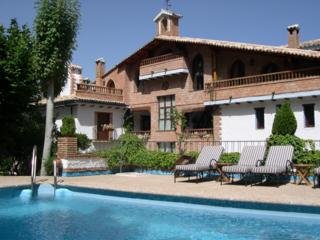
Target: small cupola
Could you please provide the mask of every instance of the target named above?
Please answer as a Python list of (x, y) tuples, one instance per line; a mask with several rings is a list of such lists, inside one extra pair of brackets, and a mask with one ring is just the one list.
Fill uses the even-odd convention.
[(161, 35), (172, 36), (179, 36), (179, 19), (182, 18), (182, 15), (178, 14), (175, 13), (170, 10), (165, 9), (161, 9), (161, 10), (153, 20), (156, 24), (156, 34), (157, 36)]

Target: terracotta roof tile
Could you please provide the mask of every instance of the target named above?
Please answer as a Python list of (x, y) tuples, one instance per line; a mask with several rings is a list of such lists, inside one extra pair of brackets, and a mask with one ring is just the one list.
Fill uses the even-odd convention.
[(206, 45), (223, 48), (243, 50), (261, 52), (268, 53), (283, 54), (287, 55), (304, 57), (320, 59), (320, 52), (313, 51), (311, 50), (297, 49), (284, 47), (264, 45), (245, 43), (216, 40), (197, 38), (184, 37), (170, 36), (157, 36), (156, 39), (167, 41), (183, 43), (188, 43)]
[(320, 39), (313, 39), (315, 40), (311, 40), (300, 43), (300, 48), (304, 49), (315, 50), (320, 50)]
[[(53, 101), (56, 103), (69, 102), (73, 101), (80, 102), (86, 102), (97, 103), (113, 105), (121, 105), (125, 106), (125, 104), (124, 102), (108, 100), (104, 100), (93, 98), (88, 98), (80, 97), (73, 95), (69, 95), (71, 96), (59, 96)], [(38, 104), (43, 105), (45, 105), (47, 101), (46, 99), (43, 99), (39, 101)]]

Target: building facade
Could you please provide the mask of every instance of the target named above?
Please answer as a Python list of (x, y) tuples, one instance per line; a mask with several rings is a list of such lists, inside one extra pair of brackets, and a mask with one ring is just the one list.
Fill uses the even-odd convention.
[[(156, 26), (156, 35), (154, 39), (121, 62), (101, 77), (106, 85), (111, 80), (122, 89), (124, 102), (129, 106), (132, 112), (134, 121), (134, 132), (139, 135), (148, 138), (149, 146), (154, 149), (170, 151), (174, 149), (180, 134), (184, 134), (186, 144), (190, 142), (189, 149), (193, 151), (191, 142), (216, 141), (265, 141), (270, 134), (276, 109), (286, 100), (290, 101), (298, 123), (297, 136), (307, 139), (318, 140), (320, 135), (320, 60), (319, 41), (315, 40), (303, 43), (299, 43), (299, 25), (288, 26), (288, 45), (280, 47), (252, 44), (183, 37), (179, 36), (179, 20), (182, 16), (167, 10), (162, 10), (154, 19)], [(173, 114), (174, 109), (183, 114), (187, 121), (186, 126), (182, 129), (174, 124)]]
[[(299, 25), (288, 26), (288, 44), (284, 46), (273, 46), (184, 37), (179, 36), (179, 21), (182, 16), (168, 10), (161, 10), (154, 20), (156, 28), (156, 35), (154, 39), (129, 56), (110, 70), (105, 72), (103, 59), (98, 59), (96, 63), (96, 79), (95, 84), (80, 83), (75, 76), (65, 90), (74, 89), (73, 95), (78, 98), (75, 109), (68, 109), (79, 117), (77, 125), (92, 139), (98, 138), (93, 132), (81, 126), (103, 126), (97, 118), (99, 112), (109, 112), (113, 117), (112, 123), (119, 123), (113, 133), (117, 136), (122, 133), (120, 116), (127, 107), (132, 112), (134, 124), (134, 133), (146, 139), (150, 148), (166, 151), (173, 151), (178, 148), (179, 137), (183, 136), (184, 148), (188, 150), (198, 150), (205, 144), (228, 141), (265, 141), (270, 134), (276, 109), (285, 101), (290, 102), (298, 123), (296, 135), (306, 139), (320, 140), (320, 39), (299, 43)], [(176, 124), (175, 111), (185, 115), (186, 125), (182, 127)]]
[[(117, 89), (115, 84), (109, 81), (108, 86), (104, 86), (101, 76), (105, 73), (104, 70), (105, 64), (103, 59), (98, 59), (96, 62), (96, 78), (94, 82), (92, 82), (88, 79), (84, 79), (82, 75), (82, 70), (81, 66), (71, 64), (69, 67), (68, 78), (65, 85), (58, 97), (55, 98), (55, 111), (54, 113), (55, 123), (58, 129), (61, 127), (63, 118), (70, 115), (74, 117), (76, 126), (76, 132), (86, 134), (88, 138), (92, 140), (93, 148), (97, 150), (103, 147), (109, 141), (117, 139), (124, 131), (122, 127), (123, 125), (123, 115), (127, 108), (123, 100), (123, 93), (122, 89)], [(45, 105), (45, 99), (41, 102)]]

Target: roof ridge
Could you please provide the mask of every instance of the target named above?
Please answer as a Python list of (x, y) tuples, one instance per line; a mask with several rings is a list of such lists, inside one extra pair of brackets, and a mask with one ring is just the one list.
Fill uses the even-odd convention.
[(251, 43), (237, 42), (222, 40), (209, 39), (201, 38), (186, 37), (176, 36), (158, 36), (154, 39), (163, 40), (169, 40), (179, 42), (211, 45), (219, 47), (234, 48), (245, 50), (262, 51), (274, 53), (279, 53), (296, 55), (300, 55), (306, 57), (313, 57), (320, 58), (320, 52), (310, 50), (294, 48), (290, 48), (282, 46), (267, 45)]

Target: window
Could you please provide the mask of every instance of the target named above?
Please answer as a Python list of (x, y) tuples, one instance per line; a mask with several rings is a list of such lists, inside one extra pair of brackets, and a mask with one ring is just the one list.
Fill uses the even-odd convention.
[(203, 68), (203, 59), (201, 55), (199, 54), (194, 58), (192, 66), (193, 79), (194, 85), (194, 89), (199, 90), (203, 90), (204, 88)]
[(264, 74), (273, 73), (278, 71), (278, 67), (277, 65), (273, 63), (268, 63), (270, 64), (265, 65), (262, 69), (261, 73)]
[(167, 18), (164, 18), (162, 21), (162, 25), (165, 32), (168, 31), (168, 22)]
[(245, 67), (244, 63), (240, 60), (236, 60), (232, 65), (231, 67), (230, 74), (230, 78), (234, 78), (243, 77), (245, 76)]
[(305, 122), (305, 127), (315, 127), (315, 123), (314, 110), (314, 104), (304, 104), (303, 106)]
[(160, 142), (159, 141), (158, 146), (159, 151), (164, 152), (175, 152), (175, 143), (173, 142)]
[(264, 121), (264, 108), (255, 108), (256, 125), (256, 129), (264, 129), (265, 126)]
[(110, 79), (107, 84), (107, 87), (110, 88), (115, 88), (115, 86), (114, 81)]
[(150, 131), (150, 124), (151, 118), (150, 120), (150, 115), (141, 115), (140, 120), (140, 125), (141, 131)]
[(175, 96), (173, 95), (169, 95), (171, 96), (166, 96), (158, 97), (159, 107), (159, 130), (166, 130), (164, 131), (173, 130), (174, 128), (173, 122), (172, 120), (172, 116), (173, 110), (175, 106)]

